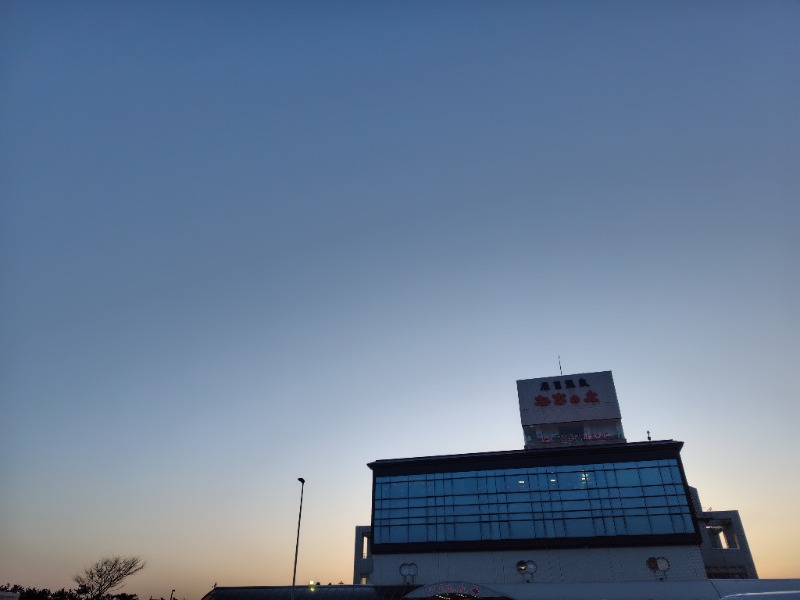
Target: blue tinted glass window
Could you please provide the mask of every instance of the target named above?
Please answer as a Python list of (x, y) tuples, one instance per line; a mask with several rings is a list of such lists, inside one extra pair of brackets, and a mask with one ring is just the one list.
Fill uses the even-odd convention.
[(456, 540), (477, 540), (481, 539), (481, 531), (479, 523), (460, 523), (455, 526), (454, 533)]
[(663, 497), (665, 494), (664, 486), (653, 485), (655, 486), (647, 486), (643, 487), (643, 492), (645, 496), (656, 496)]
[(621, 506), (624, 508), (636, 508), (643, 507), (645, 503), (644, 502), (644, 498), (637, 498), (634, 497), (630, 498), (621, 498)]
[(612, 536), (616, 534), (613, 517), (604, 517), (602, 520), (606, 535)]
[(408, 490), (409, 486), (408, 482), (394, 482), (390, 484), (389, 498), (408, 498)]
[(617, 482), (619, 487), (641, 486), (641, 483), (638, 470), (634, 469), (620, 469), (616, 471)]
[(587, 537), (595, 535), (593, 523), (591, 518), (573, 518), (564, 520), (566, 531), (566, 535), (570, 537)]
[(565, 525), (563, 519), (554, 519), (555, 535), (556, 537), (560, 537), (562, 538), (567, 536), (566, 531)]
[(622, 487), (618, 488), (619, 495), (623, 498), (638, 497), (642, 496), (643, 492), (641, 486), (632, 486), (630, 487)]
[(586, 489), (580, 489), (576, 490), (561, 491), (560, 495), (562, 500), (575, 500), (586, 499), (590, 496)]
[(629, 534), (634, 535), (646, 535), (651, 533), (648, 517), (643, 516), (631, 516), (626, 518), (626, 523)]
[(512, 538), (517, 539), (529, 539), (535, 537), (533, 522), (529, 520), (522, 520), (520, 521), (511, 521), (510, 528)]
[(545, 530), (545, 537), (550, 538), (555, 538), (555, 529), (554, 520), (549, 519), (544, 522)]
[(404, 543), (408, 541), (408, 526), (393, 526), (389, 528), (389, 538), (391, 543)]
[(458, 505), (453, 508), (453, 515), (474, 515), (478, 513), (478, 509), (477, 505)]
[(473, 477), (469, 478), (453, 479), (453, 494), (476, 494), (478, 490), (477, 480)]
[(684, 531), (687, 532), (691, 532), (694, 530), (690, 515), (687, 513), (685, 513), (681, 516), (683, 517)]
[(537, 519), (534, 523), (534, 537), (538, 538), (542, 538), (546, 537), (545, 527), (543, 521)]
[(408, 489), (408, 493), (409, 497), (423, 497), (427, 495), (427, 482), (423, 481), (413, 481), (409, 482)]
[(604, 519), (599, 518), (592, 519), (594, 531), (594, 535), (599, 536), (603, 536), (607, 535), (605, 529)]
[(376, 478), (373, 522), (375, 543), (433, 542), (455, 540), (489, 540), (685, 533), (693, 531), (691, 516), (676, 460), (589, 465), (578, 465), (553, 468), (539, 467), (525, 469), (383, 477)]
[(678, 484), (682, 482), (681, 475), (680, 477), (680, 472), (677, 466), (672, 466), (674, 467), (670, 467), (670, 469), (672, 477), (672, 483)]
[(531, 503), (508, 503), (508, 509), (509, 513), (531, 514)]
[(656, 467), (653, 468), (641, 468), (639, 471), (640, 478), (643, 485), (658, 485), (662, 484), (662, 480), (660, 470)]
[(478, 496), (476, 495), (459, 495), (453, 497), (453, 504), (458, 505), (473, 504), (477, 504), (478, 500)]
[(667, 515), (650, 515), (650, 524), (652, 533), (656, 534), (663, 533), (673, 533), (672, 523), (671, 518)]

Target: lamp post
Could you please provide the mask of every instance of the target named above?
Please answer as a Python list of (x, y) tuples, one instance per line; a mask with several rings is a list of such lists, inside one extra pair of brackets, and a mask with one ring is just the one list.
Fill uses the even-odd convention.
[(292, 583), (291, 594), (291, 600), (294, 600), (297, 560), (298, 556), (299, 544), (300, 527), (302, 512), (303, 495), (305, 479), (301, 477), (297, 479), (301, 484), (301, 488), (300, 505), (298, 518), (297, 533), (294, 563)]

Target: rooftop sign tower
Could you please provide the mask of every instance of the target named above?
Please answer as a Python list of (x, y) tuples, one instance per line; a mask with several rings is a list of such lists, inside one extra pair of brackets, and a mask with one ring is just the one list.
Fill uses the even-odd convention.
[(611, 371), (603, 371), (523, 380), (518, 380), (517, 385), (520, 413), (526, 449), (560, 446), (577, 446), (626, 442), (621, 422), (621, 414)]

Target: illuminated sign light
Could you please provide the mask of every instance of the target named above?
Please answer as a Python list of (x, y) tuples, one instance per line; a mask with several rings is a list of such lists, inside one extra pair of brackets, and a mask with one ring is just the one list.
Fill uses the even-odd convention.
[(549, 406), (551, 403), (555, 405), (560, 406), (567, 404), (567, 401), (572, 404), (580, 404), (582, 402), (590, 404), (601, 402), (596, 392), (589, 390), (587, 390), (583, 398), (576, 394), (572, 394), (568, 399), (566, 394), (560, 393), (552, 394), (552, 396), (536, 395), (534, 405), (541, 407)]
[(605, 432), (598, 432), (599, 433), (571, 434), (564, 434), (549, 436), (543, 436), (538, 440), (545, 443), (554, 443), (575, 442), (583, 440), (595, 440), (609, 438), (609, 433)]

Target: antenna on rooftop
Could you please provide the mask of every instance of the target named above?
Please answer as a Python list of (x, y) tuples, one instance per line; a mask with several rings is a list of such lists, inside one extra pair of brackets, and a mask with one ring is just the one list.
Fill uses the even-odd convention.
[(651, 437), (650, 432), (651, 431), (647, 430), (647, 440), (650, 441), (651, 441)]
[(561, 365), (560, 356), (559, 354), (558, 356), (558, 360), (560, 375), (563, 376), (563, 373)]

